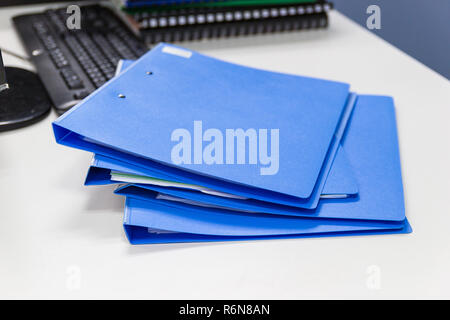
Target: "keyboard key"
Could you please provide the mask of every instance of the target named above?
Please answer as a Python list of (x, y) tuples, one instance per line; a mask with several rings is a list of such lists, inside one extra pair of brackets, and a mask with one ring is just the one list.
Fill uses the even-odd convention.
[(61, 70), (61, 74), (66, 83), (70, 89), (79, 89), (84, 88), (83, 82), (80, 78), (70, 67), (66, 67)]
[(57, 68), (61, 68), (69, 65), (69, 61), (68, 60), (59, 48), (57, 48), (54, 50), (49, 52), (51, 58)]
[[(97, 5), (81, 6), (81, 30), (69, 30), (66, 25), (68, 15), (64, 6), (59, 9), (50, 9), (43, 13), (19, 16), (14, 22), (25, 45), (30, 52), (40, 50), (40, 58), (35, 60), (37, 71), (48, 78), (59, 80), (55, 81), (44, 82), (51, 98), (59, 111), (67, 108), (69, 101), (82, 99), (101, 86), (114, 76), (117, 64), (122, 59), (136, 59), (148, 50), (143, 41), (139, 40), (117, 16), (110, 9)], [(36, 46), (36, 40), (40, 42), (41, 46)]]
[(74, 95), (74, 99), (81, 100), (83, 99), (89, 95), (89, 92), (85, 90), (77, 92)]

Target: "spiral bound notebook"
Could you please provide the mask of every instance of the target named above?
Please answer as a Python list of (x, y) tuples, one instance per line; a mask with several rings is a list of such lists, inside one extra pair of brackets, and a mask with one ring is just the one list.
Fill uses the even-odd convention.
[(196, 8), (186, 9), (179, 9), (173, 8), (165, 10), (149, 9), (146, 11), (140, 11), (128, 15), (131, 21), (137, 25), (139, 29), (152, 29), (200, 25), (212, 25), (216, 23), (229, 23), (243, 21), (265, 21), (278, 18), (303, 16), (328, 12), (332, 7), (331, 3), (325, 2), (312, 5), (308, 4), (288, 5), (255, 6), (241, 7)]
[(326, 2), (317, 2), (313, 3), (307, 2), (279, 4), (281, 3), (262, 5), (211, 6), (193, 7), (184, 9), (179, 6), (166, 6), (162, 7), (156, 6), (147, 7), (138, 11), (127, 12), (126, 16), (133, 28), (140, 33), (146, 43), (151, 44), (162, 42), (179, 42), (215, 38), (232, 37), (257, 34), (324, 28), (328, 27), (328, 17), (327, 13), (332, 7), (332, 3)]
[(212, 7), (235, 6), (244, 6), (259, 5), (276, 4), (281, 2), (285, 4), (311, 3), (318, 2), (322, 2), (322, 0), (113, 0), (121, 6), (125, 8), (133, 9), (137, 8), (154, 7), (160, 7), (177, 6), (185, 8), (198, 7)]
[(261, 21), (247, 21), (219, 23), (208, 25), (202, 25), (190, 26), (162, 29), (149, 29), (141, 31), (141, 35), (145, 43), (150, 45), (162, 42), (174, 42), (193, 41), (205, 39), (236, 37), (248, 35), (254, 35), (293, 31), (300, 30), (319, 29), (328, 27), (328, 17), (325, 13), (293, 17), (279, 18)]

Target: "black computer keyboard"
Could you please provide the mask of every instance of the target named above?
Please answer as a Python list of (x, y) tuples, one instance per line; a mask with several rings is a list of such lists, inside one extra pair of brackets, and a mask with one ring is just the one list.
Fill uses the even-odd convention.
[(70, 16), (66, 12), (66, 8), (47, 11), (43, 13), (18, 16), (13, 18), (14, 25), (53, 102), (57, 112), (62, 113), (70, 108), (114, 76), (117, 64), (120, 59), (136, 59), (145, 53), (148, 49), (140, 39), (134, 35), (126, 25), (115, 14), (111, 9), (97, 5), (81, 7), (81, 30), (69, 30), (66, 25), (66, 19)]

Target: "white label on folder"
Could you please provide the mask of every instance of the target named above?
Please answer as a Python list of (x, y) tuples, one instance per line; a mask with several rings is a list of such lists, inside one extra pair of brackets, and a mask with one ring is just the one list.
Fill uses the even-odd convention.
[(162, 52), (178, 56), (186, 58), (190, 58), (192, 56), (192, 52), (190, 51), (174, 47), (166, 46), (164, 46), (162, 50)]

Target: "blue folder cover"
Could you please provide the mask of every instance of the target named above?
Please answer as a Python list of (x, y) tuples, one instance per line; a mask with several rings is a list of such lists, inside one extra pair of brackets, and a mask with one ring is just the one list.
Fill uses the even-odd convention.
[[(392, 231), (402, 233), (411, 232), (405, 213), (401, 172), (394, 106), (391, 97), (375, 96), (359, 96), (343, 141), (345, 147), (359, 183), (359, 196), (345, 203), (328, 200), (321, 201), (313, 216), (309, 218), (287, 217), (200, 207), (164, 200), (150, 199), (148, 194), (142, 198), (139, 193), (135, 193), (136, 189), (119, 188), (117, 193), (127, 195), (126, 211), (124, 225), (131, 242), (142, 243), (155, 241), (155, 235), (151, 231), (146, 239), (140, 227), (193, 234), (228, 236), (263, 236), (309, 234), (313, 233), (335, 235), (343, 232), (348, 233), (359, 232), (384, 233)], [(133, 233), (137, 230), (140, 240), (133, 239)], [(165, 234), (165, 241), (171, 234)]]
[[(339, 145), (337, 153), (333, 162), (320, 196), (331, 197), (354, 196), (358, 193), (357, 183), (354, 177), (353, 172), (348, 162), (344, 149)], [(150, 169), (143, 171), (140, 167), (114, 159), (100, 155), (94, 155), (92, 162), (85, 180), (85, 185), (99, 185), (119, 183), (122, 181), (117, 181), (111, 180), (110, 171), (112, 170), (125, 173), (148, 176)], [(134, 60), (120, 60), (115, 75), (119, 74), (133, 64)], [(169, 180), (173, 177), (161, 172), (153, 171), (151, 177), (159, 179)]]
[[(349, 86), (343, 83), (263, 71), (224, 62), (178, 47), (161, 44), (142, 57), (126, 70), (57, 120), (54, 124), (55, 137), (59, 143), (83, 149), (183, 178), (184, 182), (199, 184), (217, 190), (255, 198), (273, 201), (294, 206), (305, 202), (313, 209), (316, 205), (339, 144), (340, 138), (352, 109), (355, 97), (348, 92)], [(231, 128), (280, 130), (279, 167), (275, 175), (261, 175), (264, 164), (227, 165), (223, 164), (180, 164), (175, 168), (171, 158), (172, 147), (171, 136), (177, 128), (192, 130), (195, 121), (202, 121), (203, 129), (214, 128), (222, 132)]]
[(131, 244), (137, 245), (148, 244), (169, 243), (192, 242), (212, 242), (262, 240), (286, 239), (291, 238), (331, 237), (338, 236), (356, 236), (369, 235), (392, 234), (403, 234), (410, 233), (412, 230), (407, 220), (405, 220), (404, 226), (400, 229), (387, 229), (369, 230), (367, 229), (354, 227), (351, 232), (348, 227), (347, 231), (335, 232), (314, 232), (314, 230), (308, 230), (309, 232), (294, 234), (277, 235), (255, 236), (224, 236), (208, 235), (185, 233), (169, 233), (159, 230), (149, 228), (130, 225), (124, 225), (126, 235)]
[[(400, 233), (410, 233), (412, 229), (406, 219), (400, 223), (369, 222), (356, 220), (322, 219), (290, 217), (284, 217), (271, 215), (219, 212), (212, 210), (208, 213), (195, 210), (177, 210), (168, 206), (127, 196), (125, 208), (124, 229), (131, 244), (145, 243), (174, 242), (169, 239), (175, 235), (174, 241), (182, 234), (188, 238), (183, 241), (197, 241), (197, 237), (205, 241), (238, 240), (254, 240), (268, 238), (273, 238), (315, 236), (357, 235), (366, 233), (373, 234)], [(158, 239), (157, 235), (164, 235), (164, 241)]]

